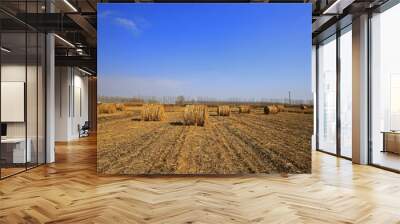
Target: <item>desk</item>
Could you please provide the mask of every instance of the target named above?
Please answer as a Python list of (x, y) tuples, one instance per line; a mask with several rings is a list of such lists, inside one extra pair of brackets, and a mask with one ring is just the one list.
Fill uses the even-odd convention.
[(383, 148), (382, 152), (390, 152), (398, 154), (400, 154), (400, 131), (384, 131), (383, 133), (382, 131), (383, 137)]
[[(11, 163), (18, 164), (22, 163), (31, 162), (31, 140), (29, 137), (28, 139), (22, 138), (4, 138), (6, 139), (1, 139), (1, 144), (2, 156), (6, 161), (6, 163)], [(25, 149), (25, 141), (26, 139), (28, 144), (27, 143), (26, 152)]]

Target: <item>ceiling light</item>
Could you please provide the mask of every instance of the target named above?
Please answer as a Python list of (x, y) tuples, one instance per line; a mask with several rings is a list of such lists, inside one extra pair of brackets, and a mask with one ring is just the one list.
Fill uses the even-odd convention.
[(93, 74), (89, 72), (78, 67), (78, 70), (90, 76), (94, 75)]
[(76, 51), (78, 54), (79, 55), (83, 55), (84, 51), (83, 53), (83, 49), (79, 48), (77, 48)]
[(64, 3), (68, 5), (74, 12), (78, 12), (78, 11), (68, 0), (64, 0)]
[(7, 53), (10, 53), (12, 51), (6, 48), (2, 47), (1, 46), (1, 51), (3, 51)]
[(356, 0), (337, 0), (325, 10), (324, 11), (322, 14), (326, 15), (327, 14), (342, 14), (344, 9), (346, 8), (354, 2)]
[(68, 45), (73, 48), (75, 48), (75, 45), (74, 45), (70, 42), (60, 36), (56, 34), (53, 35)]
[(326, 14), (330, 13), (330, 11), (336, 7), (337, 7), (337, 3), (338, 4), (340, 0), (336, 0), (333, 4), (328, 7), (322, 14)]

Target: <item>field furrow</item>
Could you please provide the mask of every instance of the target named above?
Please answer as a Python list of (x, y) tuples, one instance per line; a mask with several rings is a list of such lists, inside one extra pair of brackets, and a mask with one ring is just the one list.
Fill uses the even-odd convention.
[[(257, 151), (260, 155), (260, 157), (265, 158), (266, 162), (272, 163), (279, 172), (302, 172), (300, 171), (309, 167), (309, 160), (311, 160), (311, 152), (309, 148), (305, 148), (303, 149), (301, 145), (297, 145), (293, 144), (292, 140), (283, 134), (282, 131), (278, 132), (272, 127), (260, 129), (248, 122), (244, 119), (240, 119), (236, 117), (231, 117), (231, 125), (228, 127), (231, 131), (233, 135), (236, 135), (245, 141), (249, 144), (253, 145), (253, 149)], [(303, 141), (310, 141), (310, 135), (307, 139), (303, 139)], [(306, 150), (307, 154), (302, 153)], [(310, 144), (307, 145), (310, 147)]]
[(283, 113), (267, 115), (260, 108), (252, 110), (250, 114), (241, 114), (233, 109), (230, 116), (217, 116), (216, 108), (210, 108), (210, 116), (205, 126), (183, 126), (183, 107), (169, 106), (166, 112), (166, 119), (162, 121), (140, 121), (140, 110), (136, 108), (113, 115), (108, 115), (99, 120), (98, 141), (98, 172), (108, 174), (234, 174), (257, 173), (306, 173), (311, 171), (311, 137), (313, 129), (312, 122), (313, 114), (295, 113)]
[(242, 173), (268, 173), (271, 171), (268, 165), (264, 163), (256, 152), (252, 149), (252, 145), (245, 141), (239, 136), (233, 134), (229, 128), (230, 125), (229, 118), (225, 117), (217, 117), (215, 118), (221, 122), (218, 126), (218, 132), (223, 139), (227, 139), (224, 141), (228, 142), (229, 148), (230, 150), (238, 159), (239, 164), (243, 164), (242, 166), (246, 168)]
[(175, 133), (171, 136), (170, 141), (168, 145), (163, 145), (162, 146), (163, 142), (158, 142), (153, 146), (157, 150), (154, 152), (149, 152), (154, 154), (148, 156), (148, 160), (145, 155), (140, 155), (148, 161), (149, 165), (147, 165), (148, 169), (146, 173), (153, 174), (164, 174), (175, 173), (178, 167), (177, 159), (181, 153), (181, 149), (185, 143), (188, 136), (188, 130), (187, 132), (188, 127), (182, 126), (177, 128), (173, 127), (170, 127), (176, 130), (170, 131)]
[[(232, 119), (241, 124), (245, 125), (256, 132), (258, 131), (267, 137), (267, 136), (273, 139), (273, 142), (277, 142), (281, 143), (279, 148), (290, 151), (294, 148), (298, 149), (295, 153), (300, 156), (310, 156), (310, 151), (305, 147), (298, 147), (302, 145), (305, 146), (309, 144), (310, 138), (312, 133), (310, 130), (312, 130), (312, 127), (308, 130), (303, 127), (292, 127), (285, 122), (280, 122), (276, 124), (272, 122), (264, 121), (263, 123), (258, 120), (261, 120), (253, 116), (248, 116), (239, 118), (234, 116)], [(300, 150), (304, 148), (306, 150)], [(300, 117), (296, 119), (301, 119)]]
[[(107, 140), (102, 140), (97, 144), (101, 144), (104, 142), (108, 142), (107, 145), (99, 145), (100, 153), (98, 150), (98, 168), (99, 172), (107, 169), (107, 173), (123, 173), (131, 171), (134, 167), (128, 165), (138, 159), (138, 155), (143, 151), (147, 149), (152, 149), (154, 144), (165, 136), (162, 134), (168, 132), (168, 125), (161, 126), (156, 124), (154, 127), (148, 129), (136, 131), (130, 130), (134, 133), (127, 133), (127, 136), (120, 136), (111, 138)], [(124, 125), (129, 125), (129, 123), (124, 122), (123, 126)], [(102, 139), (102, 134), (98, 138)], [(140, 144), (136, 143), (140, 142)]]

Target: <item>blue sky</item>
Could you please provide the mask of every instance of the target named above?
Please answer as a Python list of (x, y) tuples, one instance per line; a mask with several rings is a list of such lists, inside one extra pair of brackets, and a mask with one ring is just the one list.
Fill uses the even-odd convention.
[(311, 4), (152, 4), (108, 4), (98, 4), (98, 56), (99, 94), (103, 96), (164, 96), (209, 97), (223, 99), (234, 97), (245, 99), (280, 98), (287, 97), (289, 90), (298, 99), (311, 99)]

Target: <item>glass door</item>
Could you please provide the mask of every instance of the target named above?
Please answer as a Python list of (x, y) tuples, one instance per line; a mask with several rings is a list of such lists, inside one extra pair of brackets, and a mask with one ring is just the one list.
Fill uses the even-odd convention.
[(337, 78), (336, 63), (337, 52), (336, 45), (336, 34), (319, 44), (317, 55), (318, 53), (318, 100), (317, 104), (318, 106), (317, 110), (318, 116), (318, 150), (324, 151), (330, 153), (336, 154), (336, 125), (336, 88), (336, 76)]
[[(0, 12), (0, 45), (1, 49), (0, 60), (0, 115), (1, 133), (0, 156), (0, 179), (4, 178), (37, 166), (45, 162), (45, 61), (46, 56), (45, 47), (46, 41), (45, 34), (41, 33), (28, 25), (14, 19), (8, 15)], [(0, 6), (8, 6), (20, 14), (27, 13), (43, 13), (44, 9), (40, 6), (44, 5), (45, 1), (39, 1), (19, 2), (16, 4), (11, 1), (7, 2), (1, 2)], [(9, 21), (9, 23), (3, 23), (3, 21)]]
[(372, 66), (370, 84), (371, 89), (370, 108), (370, 119), (371, 123), (370, 136), (372, 142), (370, 152), (370, 162), (375, 165), (394, 170), (400, 171), (400, 76), (400, 65), (399, 61), (400, 43), (400, 29), (398, 23), (400, 20), (400, 3), (381, 13), (374, 14), (371, 20), (371, 48), (371, 52)]
[(32, 151), (27, 150), (28, 145), (26, 139), (27, 128), (26, 121), (26, 91), (27, 69), (26, 63), (27, 59), (27, 41), (25, 32), (2, 32), (1, 37), (1, 45), (2, 49), (1, 56), (1, 83), (0, 87), (1, 97), (0, 115), (1, 119), (1, 143), (0, 147), (1, 153), (1, 178), (6, 177), (26, 170), (27, 163), (31, 162)]
[(340, 44), (340, 89), (340, 127), (340, 155), (344, 157), (351, 158), (352, 156), (352, 34), (351, 25), (342, 30), (341, 29)]

